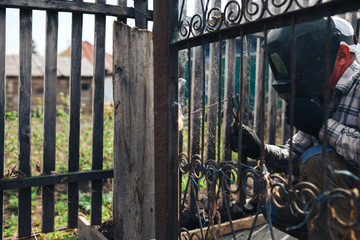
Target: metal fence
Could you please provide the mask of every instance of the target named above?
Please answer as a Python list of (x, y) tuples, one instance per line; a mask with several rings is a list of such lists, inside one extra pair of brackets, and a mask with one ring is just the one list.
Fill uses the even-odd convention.
[[(357, 29), (357, 13), (360, 6), (359, 1), (291, 1), (215, 1), (182, 1), (169, 1), (161, 6), (155, 0), (154, 5), (154, 48), (161, 51), (154, 53), (155, 73), (155, 100), (155, 122), (160, 125), (155, 127), (156, 191), (156, 237), (160, 239), (202, 239), (222, 237), (215, 234), (220, 228), (220, 218), (229, 220), (232, 238), (237, 239), (232, 218), (234, 208), (243, 209), (247, 199), (258, 197), (277, 203), (277, 207), (283, 207), (272, 193), (275, 188), (281, 188), (287, 195), (289, 202), (296, 214), (308, 214), (299, 205), (300, 196), (306, 191), (311, 192), (315, 200), (323, 197), (321, 190), (306, 182), (292, 183), (291, 170), (289, 175), (270, 175), (264, 171), (264, 152), (262, 152), (257, 168), (247, 159), (231, 151), (230, 128), (234, 115), (238, 117), (239, 121), (254, 128), (262, 143), (283, 144), (287, 138), (292, 139), (295, 129), (292, 121), (289, 128), (284, 125), (284, 105), (271, 88), (272, 77), (266, 59), (267, 44), (266, 39), (269, 30), (289, 25), (295, 28), (296, 24), (325, 17), (341, 14), (353, 17), (351, 21)], [(323, 204), (341, 196), (350, 202), (359, 200), (344, 189), (328, 191)], [(355, 226), (351, 220), (346, 223), (338, 221), (337, 215), (327, 216), (327, 220), (335, 221), (347, 230)], [(177, 122), (180, 118), (184, 115), (184, 129), (177, 128)], [(259, 213), (259, 205), (249, 235), (250, 239)], [(186, 80), (186, 90), (178, 91), (178, 87), (185, 82), (179, 78)], [(191, 15), (187, 14), (191, 9), (195, 9), (195, 13)], [(290, 158), (288, 169), (292, 169), (292, 159)], [(268, 182), (282, 183), (275, 186)], [(196, 227), (200, 231), (189, 231)], [(185, 225), (192, 219), (192, 224)], [(183, 111), (173, 110), (179, 108)]]
[[(68, 184), (68, 228), (74, 228), (78, 227), (79, 195), (79, 181), (91, 181), (91, 225), (101, 225), (102, 217), (102, 189), (103, 179), (113, 177), (113, 169), (103, 170), (104, 80), (105, 68), (105, 26), (106, 16), (114, 16), (124, 21), (128, 18), (135, 18), (137, 26), (146, 26), (148, 20), (152, 20), (152, 11), (147, 10), (146, 1), (137, 1), (134, 7), (127, 7), (126, 1), (119, 0), (116, 5), (108, 5), (105, 0), (96, 0), (94, 4), (80, 0), (66, 1), (28, 0), (5, 0), (0, 2), (0, 119), (0, 179), (0, 215), (1, 231), (3, 227), (3, 190), (18, 189), (19, 200), (18, 211), (18, 234), (20, 238), (32, 235), (31, 210), (31, 187), (42, 186), (42, 232), (49, 232), (54, 231), (54, 192), (56, 184), (63, 183)], [(6, 10), (10, 8), (20, 9), (20, 39), (19, 114), (19, 137), (19, 177), (12, 179), (4, 178), (4, 137), (7, 130), (5, 124), (5, 58), (6, 46), (5, 42), (6, 22)], [(31, 110), (31, 81), (32, 43), (32, 10), (41, 10), (46, 11), (46, 46), (44, 88), (44, 116), (43, 157), (42, 174), (38, 176), (31, 176), (31, 157), (30, 146), (31, 126), (30, 122)], [(56, 160), (56, 97), (57, 59), (59, 26), (58, 12), (72, 12), (71, 53), (70, 108), (68, 154), (68, 173), (52, 174), (55, 170)], [(91, 14), (95, 16), (95, 32), (93, 91), (92, 127), (92, 170), (79, 173), (80, 110), (82, 33), (84, 14)]]

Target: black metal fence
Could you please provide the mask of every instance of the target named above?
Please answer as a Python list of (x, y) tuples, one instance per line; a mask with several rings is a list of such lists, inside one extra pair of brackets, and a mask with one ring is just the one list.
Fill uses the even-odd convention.
[[(117, 1), (117, 5), (108, 5), (105, 0), (96, 0), (94, 4), (80, 0), (66, 1), (28, 0), (5, 0), (0, 2), (0, 120), (0, 179), (1, 202), (0, 215), (1, 231), (3, 227), (3, 191), (11, 189), (18, 189), (19, 198), (18, 213), (18, 234), (20, 238), (32, 235), (31, 210), (31, 187), (42, 186), (42, 232), (49, 232), (54, 231), (54, 192), (56, 184), (63, 183), (68, 184), (68, 228), (76, 228), (78, 224), (79, 200), (79, 181), (91, 181), (91, 225), (97, 225), (102, 223), (102, 184), (104, 179), (113, 177), (113, 169), (103, 170), (103, 163), (104, 89), (105, 59), (105, 22), (107, 16), (114, 16), (124, 21), (128, 18), (135, 18), (138, 26), (152, 19), (152, 11), (147, 11), (146, 1), (138, 1), (134, 7), (127, 7), (126, 1)], [(4, 177), (4, 137), (7, 130), (5, 123), (5, 85), (6, 19), (6, 10), (10, 8), (20, 9), (20, 40), (19, 111), (19, 152), (18, 177), (13, 179)], [(31, 126), (30, 122), (31, 110), (31, 82), (32, 74), (31, 70), (32, 56), (32, 10), (46, 10), (46, 46), (44, 88), (44, 110), (43, 163), (41, 176), (31, 176)], [(71, 53), (71, 73), (69, 90), (70, 96), (70, 108), (68, 154), (68, 173), (55, 174), (56, 156), (56, 98), (57, 60), (59, 25), (58, 12), (72, 12)], [(93, 14), (95, 18), (94, 62), (92, 117), (92, 170), (79, 173), (80, 107), (82, 42), (83, 14)]]
[[(359, 202), (359, 197), (344, 189), (330, 190), (323, 196), (323, 191), (306, 182), (295, 184), (292, 180), (292, 170), (286, 175), (270, 174), (264, 170), (264, 150), (255, 165), (242, 156), (241, 151), (237, 154), (231, 151), (230, 125), (235, 114), (239, 121), (254, 128), (262, 143), (282, 144), (289, 136), (291, 140), (295, 129), (293, 121), (287, 131), (284, 122), (284, 104), (276, 96), (271, 88), (272, 77), (266, 59), (267, 45), (266, 38), (269, 30), (285, 26), (294, 26), (299, 23), (340, 14), (354, 15), (356, 28), (357, 13), (360, 6), (359, 1), (249, 1), (171, 1), (162, 6), (155, 2), (154, 7), (154, 51), (167, 44), (159, 53), (155, 53), (155, 83), (160, 85), (155, 90), (155, 122), (164, 124), (155, 128), (156, 175), (157, 197), (156, 202), (157, 238), (206, 239), (221, 237), (218, 233), (221, 219), (228, 219), (230, 223), (232, 237), (236, 239), (232, 210), (237, 206), (242, 212), (248, 198), (259, 198), (273, 202), (280, 208), (286, 206), (279, 203), (274, 193), (278, 190), (287, 195), (288, 202), (296, 214), (308, 214), (307, 210), (300, 206), (304, 192), (312, 194), (312, 199), (320, 199), (326, 195), (326, 200), (320, 201), (323, 206), (337, 198), (345, 198), (349, 204)], [(354, 227), (353, 219), (342, 223), (334, 211), (324, 219), (334, 222), (348, 231)], [(187, 93), (184, 97), (182, 91), (178, 92), (178, 78), (186, 79)], [(185, 115), (183, 129), (177, 129), (176, 121), (182, 119), (181, 114)], [(259, 213), (259, 205), (249, 235), (250, 239)], [(189, 7), (195, 9), (195, 14), (188, 16)], [(293, 169), (291, 156), (288, 169)], [(171, 116), (166, 119), (159, 113)], [(183, 111), (173, 111), (180, 106)], [(189, 231), (197, 227), (200, 231)], [(240, 137), (238, 146), (242, 146)], [(160, 31), (168, 28), (168, 32)], [(290, 153), (293, 147), (290, 143)], [(193, 223), (186, 225), (192, 219)]]

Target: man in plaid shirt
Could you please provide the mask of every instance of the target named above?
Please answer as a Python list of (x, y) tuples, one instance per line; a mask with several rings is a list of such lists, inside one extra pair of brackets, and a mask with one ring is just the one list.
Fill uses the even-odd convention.
[[(325, 79), (325, 66), (326, 62), (321, 53), (326, 46), (327, 28), (327, 20), (323, 19), (297, 25), (296, 30), (296, 89), (294, 107), (294, 125), (298, 130), (285, 146), (278, 146), (265, 144), (264, 156), (267, 168), (274, 172), (287, 172), (290, 153), (290, 141), (292, 140), (293, 175), (300, 176), (302, 181), (313, 183), (322, 192), (326, 192), (325, 186), (331, 186), (330, 189), (339, 188), (351, 190), (355, 188), (359, 189), (359, 183), (354, 176), (359, 176), (360, 160), (360, 50), (351, 25), (346, 21), (336, 17), (332, 17), (330, 34), (332, 38), (332, 73), (329, 79)], [(359, 227), (354, 227), (354, 231), (346, 230), (338, 224), (330, 224), (329, 229), (324, 222), (326, 218), (330, 219), (330, 215), (325, 216), (322, 208), (316, 205), (308, 218), (294, 214), (289, 207), (278, 208), (271, 206), (271, 217), (274, 226), (300, 239), (310, 238), (315, 239), (346, 239), (360, 236)], [(268, 58), (275, 80), (272, 85), (282, 98), (289, 102), (290, 84), (290, 41), (292, 32), (290, 26), (270, 31), (268, 37)], [(256, 158), (260, 157), (261, 142), (256, 135), (249, 127), (242, 125), (243, 152), (247, 157)], [(349, 218), (349, 202), (339, 200), (334, 202), (332, 206), (339, 217), (345, 221)], [(327, 145), (326, 163), (331, 170), (323, 168), (323, 144)], [(345, 170), (347, 174), (333, 176), (328, 172), (337, 170)], [(328, 108), (328, 122), (324, 125), (323, 109)], [(287, 123), (290, 123), (291, 104), (287, 104)], [(327, 171), (325, 185), (323, 181), (323, 173)], [(237, 146), (233, 143), (232, 149), (237, 152)], [(236, 138), (237, 128), (231, 134)]]

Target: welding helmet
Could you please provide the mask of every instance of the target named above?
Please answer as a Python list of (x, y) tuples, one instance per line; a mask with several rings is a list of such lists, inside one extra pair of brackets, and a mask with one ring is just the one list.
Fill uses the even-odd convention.
[[(331, 39), (329, 69), (329, 76), (332, 72), (340, 43), (345, 43), (349, 45), (357, 45), (357, 40), (350, 24), (352, 30), (352, 34), (346, 34), (350, 32), (340, 28), (347, 28), (350, 26), (343, 24), (335, 24), (338, 18), (331, 17), (329, 21), (330, 27), (329, 36), (328, 33), (328, 24), (327, 20), (323, 18), (318, 20), (297, 24), (295, 27), (295, 37), (296, 41), (295, 52), (295, 96), (312, 99), (322, 87), (326, 81), (326, 63), (328, 35)], [(268, 45), (267, 56), (274, 78), (272, 85), (281, 98), (288, 101), (290, 98), (291, 74), (291, 64), (292, 30), (290, 25), (282, 28), (276, 29), (269, 31), (267, 38)]]

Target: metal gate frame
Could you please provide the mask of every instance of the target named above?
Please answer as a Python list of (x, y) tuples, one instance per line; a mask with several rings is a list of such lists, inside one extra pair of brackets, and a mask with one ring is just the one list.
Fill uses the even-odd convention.
[[(336, 0), (323, 3), (319, 0), (317, 5), (275, 15), (269, 17), (246, 21), (246, 23), (236, 24), (214, 31), (204, 33), (200, 30), (201, 34), (197, 35), (193, 35), (185, 39), (179, 40), (177, 35), (180, 30), (179, 9), (179, 0), (172, 0), (166, 1), (154, 0), (154, 42), (155, 116), (155, 161), (156, 179), (155, 177), (156, 189), (156, 239), (175, 239), (179, 237), (178, 208), (178, 168), (177, 164), (178, 150), (178, 134), (177, 121), (178, 115), (177, 104), (178, 94), (177, 89), (178, 83), (177, 79), (178, 53), (180, 50), (215, 42), (256, 33), (262, 31), (265, 37), (268, 30), (275, 28), (299, 23), (320, 18), (348, 12), (360, 8), (360, 2), (356, 0)], [(204, 18), (202, 28), (205, 29), (207, 13), (205, 12), (199, 16)], [(240, 1), (244, 5), (250, 1)], [(290, 1), (292, 3), (300, 4), (297, 1)], [(270, 2), (268, 1), (261, 1), (264, 3)], [(262, 102), (265, 102), (263, 95)]]

